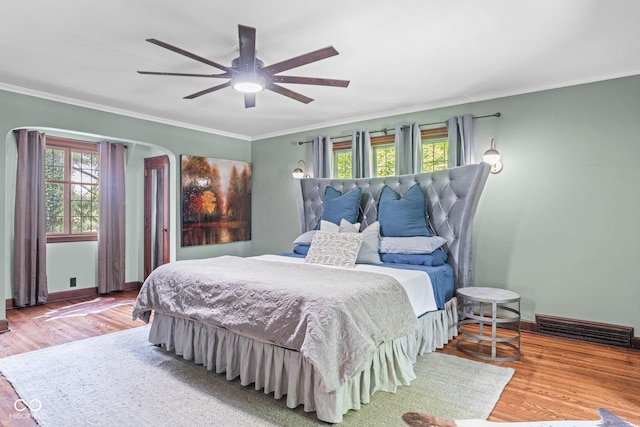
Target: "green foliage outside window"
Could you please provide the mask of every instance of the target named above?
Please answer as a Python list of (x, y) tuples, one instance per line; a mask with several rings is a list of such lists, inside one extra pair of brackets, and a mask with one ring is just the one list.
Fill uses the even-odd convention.
[(375, 176), (383, 177), (384, 176), (391, 176), (395, 174), (395, 145), (384, 145), (382, 146), (378, 146), (373, 148), (373, 156), (375, 160)]
[(347, 150), (338, 150), (334, 151), (334, 162), (335, 176), (340, 179), (350, 179), (352, 176), (352, 155), (351, 148)]
[(72, 164), (70, 192), (71, 200), (71, 232), (75, 233), (98, 232), (98, 194), (99, 172), (98, 156), (97, 153), (92, 153), (72, 152)]
[(423, 143), (423, 157), (422, 168), (423, 172), (430, 172), (448, 169), (448, 139), (441, 139), (440, 140), (430, 141), (427, 143)]
[(96, 233), (98, 229), (99, 162), (97, 152), (88, 151), (84, 152), (71, 148), (57, 148), (45, 148), (45, 187), (46, 209), (46, 225), (47, 233), (57, 234)]
[[(424, 131), (422, 143), (422, 172), (430, 172), (445, 170), (448, 168), (448, 138), (442, 136), (446, 134), (446, 129), (444, 129), (436, 135), (432, 130), (428, 131)], [(395, 145), (393, 142), (393, 136), (385, 136), (381, 137), (373, 137), (371, 140), (372, 145), (373, 169), (374, 176), (382, 177), (395, 175), (396, 155)], [(334, 150), (333, 167), (334, 165), (334, 176), (340, 179), (350, 179), (352, 176), (352, 155), (351, 148), (344, 148), (348, 147), (349, 141), (342, 143), (340, 147)]]
[(64, 150), (52, 149), (45, 149), (45, 179), (46, 183), (45, 187), (46, 209), (46, 227), (47, 233), (60, 233), (64, 232), (64, 184), (60, 183), (64, 180)]
[[(448, 168), (448, 139), (424, 142), (422, 149), (423, 154), (422, 163), (422, 172), (430, 172), (444, 170)], [(375, 176), (391, 176), (395, 174), (396, 150), (394, 145), (381, 145), (373, 148), (375, 162)]]

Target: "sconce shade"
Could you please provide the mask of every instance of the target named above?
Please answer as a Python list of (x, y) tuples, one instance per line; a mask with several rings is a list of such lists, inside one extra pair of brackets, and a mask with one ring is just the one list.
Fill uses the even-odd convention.
[(303, 160), (299, 160), (298, 163), (297, 167), (292, 171), (293, 178), (299, 179), (304, 178), (308, 178), (308, 176), (306, 172), (306, 164)]
[(500, 154), (497, 150), (491, 149), (489, 149), (484, 153), (483, 158), (484, 162), (491, 164), (493, 164), (499, 161), (500, 159)]
[(500, 160), (501, 156), (499, 152), (495, 149), (495, 141), (492, 137), (491, 142), (490, 149), (485, 152), (483, 156), (483, 161), (491, 165), (491, 173), (497, 173), (501, 171), (503, 166)]
[(304, 174), (303, 170), (299, 168), (295, 168), (292, 173), (293, 177), (298, 179), (303, 178)]

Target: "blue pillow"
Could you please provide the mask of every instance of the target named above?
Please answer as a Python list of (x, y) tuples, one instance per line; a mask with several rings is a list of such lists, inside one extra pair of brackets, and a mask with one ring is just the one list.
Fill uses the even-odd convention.
[(345, 194), (344, 194), (332, 187), (327, 187), (325, 190), (324, 205), (321, 219), (339, 225), (342, 219), (344, 219), (353, 224), (357, 222), (362, 192), (361, 188), (357, 188)]
[(406, 264), (414, 265), (437, 266), (444, 265), (448, 258), (446, 253), (443, 250), (439, 249), (430, 254), (412, 254), (390, 253), (381, 253), (380, 257), (383, 263)]
[(426, 203), (424, 193), (418, 184), (414, 184), (402, 197), (392, 189), (385, 185), (382, 190), (379, 200), (378, 209), (378, 220), (380, 223), (382, 236), (399, 237), (424, 236), (430, 237), (433, 235), (427, 224), (426, 207)]
[(307, 255), (310, 245), (306, 245), (301, 244), (294, 246), (293, 251), (294, 253), (302, 255)]

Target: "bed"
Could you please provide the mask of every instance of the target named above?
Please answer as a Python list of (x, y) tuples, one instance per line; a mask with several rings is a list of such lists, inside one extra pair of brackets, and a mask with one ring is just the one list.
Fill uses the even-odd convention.
[[(432, 173), (346, 180), (313, 178), (293, 180), (302, 234), (311, 240), (305, 253), (297, 244), (292, 253), (242, 258), (226, 256), (203, 260), (185, 260), (159, 267), (146, 279), (134, 306), (133, 317), (152, 322), (149, 341), (209, 369), (273, 395), (277, 399), (285, 398), (288, 408), (302, 406), (305, 412), (315, 411), (319, 420), (339, 424), (347, 411), (360, 409), (376, 391), (395, 392), (398, 386), (408, 386), (415, 377), (413, 366), (420, 355), (441, 348), (456, 335), (457, 311), (455, 288), (470, 286), (472, 279), (471, 226), (479, 198), (489, 173), (489, 165), (482, 163)], [(352, 264), (361, 257), (374, 228), (388, 235), (405, 216), (400, 214), (411, 195), (423, 196), (424, 215), (430, 232), (444, 242), (434, 253), (441, 252), (446, 260), (442, 265), (404, 264), (396, 262)], [(427, 277), (429, 300), (420, 307), (409, 297), (409, 288), (422, 289), (417, 281)], [(335, 210), (336, 202), (350, 197), (358, 193), (357, 204), (354, 211)], [(390, 248), (402, 239), (389, 237)], [(337, 215), (338, 220), (330, 221), (329, 214)]]

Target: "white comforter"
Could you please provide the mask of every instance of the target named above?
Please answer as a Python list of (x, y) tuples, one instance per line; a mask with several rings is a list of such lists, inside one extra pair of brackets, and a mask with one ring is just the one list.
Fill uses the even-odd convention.
[[(384, 274), (394, 277), (403, 287), (407, 293), (416, 317), (420, 317), (425, 313), (438, 310), (430, 277), (426, 272), (417, 270), (409, 270), (398, 268), (393, 268), (369, 264), (357, 264), (352, 270), (359, 271), (366, 271), (375, 273)], [(305, 263), (304, 258), (275, 255), (261, 255), (253, 258), (264, 260), (295, 263)], [(346, 268), (342, 267), (325, 266), (328, 268)]]
[(313, 364), (322, 377), (321, 387), (328, 392), (335, 390), (347, 379), (364, 368), (376, 346), (408, 334), (417, 328), (416, 315), (403, 286), (392, 276), (359, 269), (331, 268), (297, 262), (290, 259), (247, 258), (224, 256), (210, 259), (181, 261), (158, 267), (145, 281), (134, 306), (133, 317), (149, 321), (151, 310), (212, 324), (249, 337), (299, 351)]

